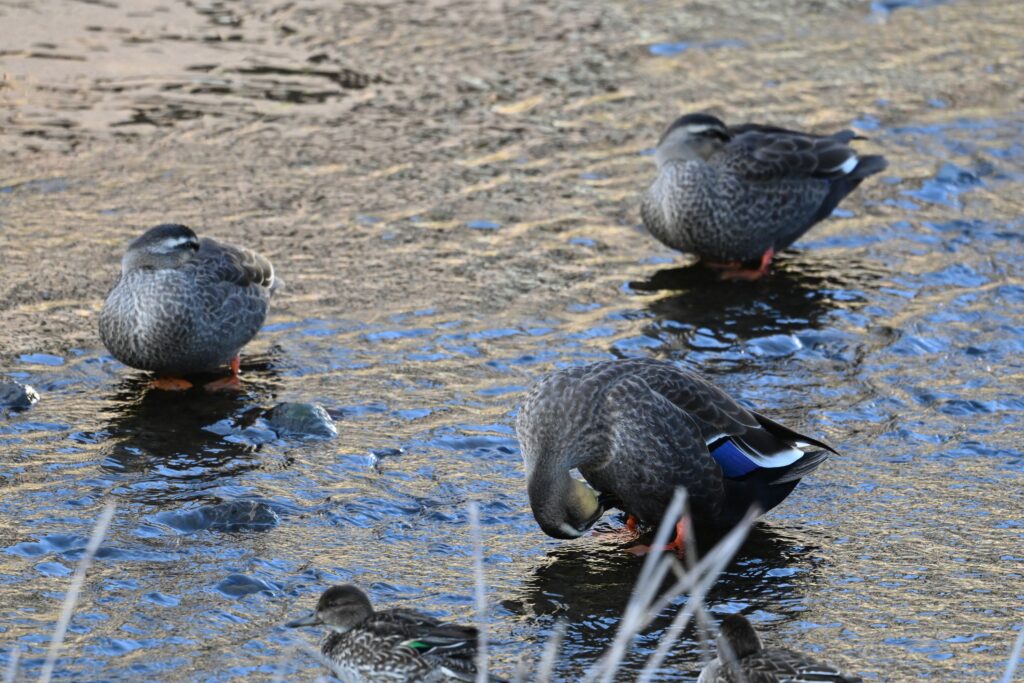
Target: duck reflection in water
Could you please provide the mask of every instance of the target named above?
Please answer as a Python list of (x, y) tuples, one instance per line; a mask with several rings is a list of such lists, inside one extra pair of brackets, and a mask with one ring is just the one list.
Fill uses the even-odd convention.
[(246, 367), (252, 381), (246, 383), (248, 392), (206, 392), (196, 388), (187, 392), (167, 392), (150, 389), (144, 375), (125, 379), (118, 384), (106, 407), (108, 442), (111, 446), (104, 467), (121, 472), (144, 472), (154, 468), (177, 471), (180, 477), (216, 478), (228, 470), (236, 472), (238, 467), (253, 468), (258, 465), (253, 454), (262, 442), (274, 437), (258, 427), (256, 421), (264, 412), (259, 404), (273, 399), (276, 383), (270, 373), (270, 364), (264, 359)]
[(650, 300), (647, 307), (658, 320), (659, 334), (689, 339), (697, 331), (704, 330), (725, 345), (731, 342), (775, 335), (789, 335), (826, 326), (826, 316), (836, 310), (856, 311), (867, 299), (866, 292), (881, 277), (871, 266), (861, 263), (846, 263), (845, 272), (837, 273), (833, 264), (812, 259), (808, 256), (799, 261), (781, 260), (772, 275), (756, 282), (720, 282), (713, 271), (698, 263), (683, 267), (659, 270), (647, 280), (628, 282), (630, 289), (639, 293), (661, 295)]
[[(551, 549), (544, 562), (524, 581), (520, 595), (502, 602), (506, 609), (551, 626), (557, 621), (565, 621), (568, 626), (564, 642), (565, 653), (574, 661), (591, 661), (609, 646), (645, 560), (624, 552), (607, 552), (612, 548), (595, 548), (594, 545), (616, 545), (624, 542), (624, 535), (617, 538), (602, 524), (595, 527), (597, 533), (575, 544), (565, 544)], [(763, 609), (786, 620), (800, 618), (799, 606), (803, 600), (803, 583), (779, 576), (779, 568), (801, 568), (801, 575), (812, 573), (819, 561), (815, 546), (796, 536), (776, 529), (766, 522), (757, 522), (736, 557), (723, 572), (705, 601), (709, 605), (741, 601), (745, 610)], [(673, 650), (672, 661), (694, 668), (694, 676), (705, 656), (700, 636), (692, 628)], [(645, 631), (644, 640), (657, 641), (674, 618), (674, 610), (670, 609), (655, 619)], [(697, 555), (706, 554), (714, 544), (714, 539), (703, 539), (695, 549)], [(668, 578), (663, 587), (667, 591), (673, 578)], [(795, 607), (787, 614), (787, 605)]]

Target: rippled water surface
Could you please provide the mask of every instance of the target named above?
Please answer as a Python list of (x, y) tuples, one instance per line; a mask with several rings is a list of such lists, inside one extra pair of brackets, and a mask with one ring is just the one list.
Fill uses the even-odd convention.
[[(509, 676), (520, 656), (536, 657), (560, 618), (569, 622), (559, 676), (570, 681), (609, 644), (641, 562), (604, 537), (562, 542), (542, 536), (529, 511), (512, 423), (524, 390), (539, 374), (570, 364), (630, 355), (668, 358), (704, 373), (743, 401), (841, 450), (764, 520), (708, 598), (712, 611), (748, 613), (769, 640), (819, 652), (872, 680), (995, 680), (1024, 617), (1024, 461), (1020, 447), (1024, 337), (1022, 5), (1003, 2), (759, 2), (720, 7), (698, 3), (335, 3), (1, 0), (0, 5), (0, 263), (0, 372), (39, 389), (41, 402), (0, 422), (0, 659), (21, 648), (25, 679), (37, 674), (72, 571), (105, 499), (117, 501), (116, 517), (77, 608), (56, 677), (62, 680), (315, 679), (321, 668), (294, 649), (284, 622), (308, 609), (328, 583), (358, 582), (380, 606), (413, 605), (445, 618), (472, 620), (472, 561), (466, 504), (482, 505), (495, 668)], [(853, 126), (891, 161), (757, 284), (720, 284), (638, 227), (638, 196), (654, 170), (649, 150), (669, 118), (694, 109), (823, 131)], [(263, 332), (242, 356), (246, 392), (233, 396), (163, 395), (105, 353), (95, 333), (96, 314), (127, 240), (150, 224), (171, 220), (263, 251), (288, 283)], [(278, 438), (264, 412), (280, 401), (319, 401), (338, 422), (334, 440)], [(689, 632), (657, 679), (692, 681), (701, 664), (700, 638)], [(672, 616), (654, 623), (629, 656), (638, 670)]]

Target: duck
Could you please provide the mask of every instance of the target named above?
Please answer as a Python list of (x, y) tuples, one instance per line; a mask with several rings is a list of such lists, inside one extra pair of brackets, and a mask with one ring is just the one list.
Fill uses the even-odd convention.
[[(413, 683), (440, 683), (448, 681), (476, 681), (477, 628), (442, 622), (418, 611), (402, 609), (375, 610), (366, 594), (353, 584), (330, 586), (322, 593), (312, 614), (287, 623), (286, 627), (325, 626), (327, 631), (321, 642), (321, 653), (331, 662), (334, 673), (345, 681), (355, 683), (393, 683), (398, 680)], [(499, 682), (498, 678), (488, 677), (488, 681)]]
[(768, 273), (774, 256), (794, 243), (814, 225), (830, 216), (839, 203), (868, 177), (884, 170), (888, 164), (883, 155), (859, 155), (849, 144), (863, 138), (848, 129), (824, 136), (754, 123), (727, 126), (721, 119), (706, 113), (690, 113), (677, 118), (663, 133), (654, 152), (658, 174), (642, 198), (641, 212), (643, 223), (654, 237), (671, 248), (697, 255), (704, 264), (720, 272), (723, 279), (758, 279)]
[(850, 683), (862, 683), (863, 679), (859, 676), (846, 673), (831, 665), (822, 662), (803, 653), (783, 648), (765, 648), (754, 628), (744, 616), (737, 614), (725, 616), (720, 625), (717, 641), (718, 657), (704, 668), (698, 677), (698, 683), (738, 683), (743, 680), (749, 683), (809, 683), (813, 682)]
[(240, 349), (252, 340), (264, 324), (273, 294), (282, 286), (270, 261), (254, 251), (205, 237), (200, 239), (192, 229), (182, 224), (163, 224), (150, 228), (129, 244), (122, 258), (120, 277), (107, 295), (99, 316), (99, 332), (102, 343), (116, 359), (131, 367), (155, 373), (158, 377), (150, 385), (161, 390), (186, 390), (193, 384), (184, 376), (215, 371), (229, 364), (231, 376), (204, 385), (209, 390), (240, 390)]
[[(558, 370), (540, 379), (530, 390), (516, 417), (516, 432), (526, 470), (527, 492), (532, 512), (542, 531), (557, 539), (573, 539), (584, 535), (609, 507), (627, 512), (629, 528), (658, 526), (678, 487), (686, 489), (690, 520), (696, 533), (724, 533), (737, 524), (754, 507), (765, 513), (785, 499), (801, 479), (818, 468), (835, 450), (824, 442), (799, 433), (745, 407), (707, 380), (670, 362), (656, 359), (617, 359)], [(682, 553), (684, 521), (677, 521), (672, 548)], [(578, 470), (582, 480), (571, 475)]]

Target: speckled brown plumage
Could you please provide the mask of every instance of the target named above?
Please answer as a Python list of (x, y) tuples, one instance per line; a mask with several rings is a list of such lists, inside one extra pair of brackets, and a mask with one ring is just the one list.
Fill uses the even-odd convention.
[[(583, 503), (565, 499), (581, 496), (567, 478), (574, 467), (604, 499), (648, 524), (657, 525), (677, 486), (686, 487), (693, 520), (697, 526), (724, 528), (736, 523), (754, 503), (765, 511), (775, 506), (791, 491), (801, 477), (818, 467), (831, 449), (823, 443), (797, 433), (747, 409), (709, 382), (668, 362), (646, 359), (607, 361), (563, 370), (547, 375), (534, 386), (519, 412), (516, 427), (526, 468), (530, 500), (536, 519), (549, 535), (567, 539), (578, 535), (597, 519), (591, 510), (577, 510)], [(740, 453), (738, 462), (747, 469), (734, 477), (720, 463), (723, 454)]]
[(209, 238), (197, 239), (192, 231), (182, 225), (164, 225), (155, 227), (133, 242), (123, 259), (121, 276), (108, 295), (100, 314), (99, 331), (104, 345), (119, 360), (129, 366), (158, 373), (179, 375), (213, 370), (227, 363), (257, 334), (267, 315), (271, 295), (277, 286), (272, 265), (267, 259), (250, 250), (221, 243)]
[(822, 662), (806, 654), (783, 648), (765, 648), (750, 623), (742, 615), (728, 615), (723, 619), (718, 639), (718, 658), (706, 666), (698, 678), (699, 683), (862, 683), (862, 677), (844, 673), (834, 666)]
[[(403, 609), (374, 610), (365, 594), (353, 585), (329, 587), (320, 597), (314, 614), (289, 623), (291, 627), (322, 625), (329, 629), (321, 641), (321, 652), (332, 662), (335, 674), (344, 681), (354, 683), (394, 683), (400, 681), (414, 683), (441, 683), (447, 681), (472, 681), (476, 679), (476, 654), (477, 630), (473, 627), (443, 622), (420, 612)], [(489, 681), (498, 683), (500, 679), (489, 677)]]
[(752, 262), (762, 257), (771, 248), (775, 253), (785, 249), (819, 221), (829, 216), (838, 203), (867, 177), (887, 167), (882, 156), (858, 156), (848, 144), (857, 138), (850, 130), (824, 136), (753, 124), (728, 127), (719, 120), (705, 114), (692, 114), (679, 118), (664, 134), (658, 146), (658, 175), (644, 196), (641, 209), (643, 220), (651, 234), (668, 246), (717, 262)]

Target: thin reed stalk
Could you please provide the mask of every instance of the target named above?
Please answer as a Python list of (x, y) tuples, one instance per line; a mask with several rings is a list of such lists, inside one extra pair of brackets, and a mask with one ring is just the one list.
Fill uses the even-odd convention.
[(61, 613), (57, 622), (39, 679), (39, 683), (47, 683), (51, 680), (60, 651), (71, 619), (82, 589), (87, 572), (107, 532), (116, 508), (115, 502), (108, 502), (104, 507), (93, 529), (84, 553), (77, 565), (63, 603)]
[(468, 505), (470, 528), (473, 547), (473, 563), (478, 636), (476, 660), (477, 671), (476, 678), (477, 683), (485, 683), (489, 680), (488, 671), (488, 647), (487, 604), (484, 568), (484, 557), (479, 507), (475, 501), (471, 501)]
[(1014, 677), (1018, 665), (1024, 648), (1024, 623), (1022, 625), (1010, 654), (1005, 671), (999, 683), (1010, 683)]
[(557, 623), (551, 636), (546, 644), (534, 679), (535, 683), (548, 683), (551, 679), (558, 657), (563, 639), (567, 629), (567, 625), (563, 620)]
[(15, 643), (12, 647), (8, 664), (5, 671), (3, 683), (14, 683), (17, 675), (19, 662), (22, 650), (19, 644)]
[(687, 495), (683, 489), (677, 489), (663, 517), (635, 584), (634, 589), (620, 622), (618, 630), (612, 644), (595, 664), (586, 673), (582, 681), (588, 683), (596, 679), (603, 683), (610, 683), (621, 662), (630, 643), (643, 626), (641, 622), (647, 607), (650, 603), (675, 560), (664, 556), (664, 548), (671, 532), (684, 509)]
[[(641, 571), (641, 577), (658, 580), (651, 586), (640, 586), (640, 579), (620, 624), (620, 628), (611, 647), (586, 674), (583, 681), (599, 680), (603, 683), (610, 683), (618, 670), (627, 647), (634, 637), (678, 597), (686, 592), (696, 593), (695, 597), (677, 617), (679, 627), (665, 634), (668, 638), (661, 653), (641, 674), (657, 668), (673, 643), (701, 603), (704, 594), (708, 591), (731, 560), (745, 539), (759, 511), (753, 508), (708, 554), (687, 571), (673, 558), (662, 558), (676, 573), (679, 578), (671, 588), (660, 596), (655, 597), (662, 581), (654, 568), (649, 572)], [(675, 518), (666, 515), (656, 535), (657, 546), (651, 549), (656, 554), (667, 538), (666, 526), (672, 527)], [(663, 561), (651, 561), (651, 566), (658, 567)]]

